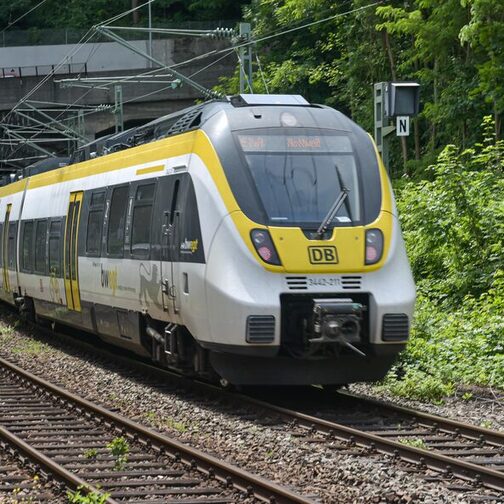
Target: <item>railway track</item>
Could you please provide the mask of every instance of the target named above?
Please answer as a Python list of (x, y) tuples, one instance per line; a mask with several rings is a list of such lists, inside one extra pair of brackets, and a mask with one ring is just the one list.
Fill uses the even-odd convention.
[[(105, 366), (112, 366), (131, 377), (133, 368), (137, 379), (162, 390), (170, 383), (202, 396), (207, 400), (212, 397), (221, 404), (223, 399), (236, 409), (248, 408), (257, 419), (266, 416), (274, 419), (294, 436), (302, 437), (309, 442), (326, 443), (329, 449), (360, 456), (389, 456), (391, 461), (403, 470), (416, 473), (428, 481), (438, 482), (454, 490), (469, 493), (474, 500), (504, 500), (504, 434), (468, 424), (404, 408), (387, 403), (343, 392), (331, 393), (315, 388), (305, 389), (303, 396), (298, 389), (291, 397), (283, 390), (278, 394), (261, 392), (261, 398), (224, 390), (209, 384), (187, 380), (180, 376), (128, 357), (121, 357), (70, 337), (72, 346), (79, 345), (84, 350), (105, 361)], [(57, 335), (64, 340), (69, 340), (67, 335)]]
[(56, 504), (64, 504), (67, 500), (61, 488), (54, 482), (48, 481), (45, 476), (37, 472), (34, 467), (25, 460), (21, 462), (14, 452), (14, 449), (0, 436), (0, 501), (4, 504), (12, 504), (22, 502)]
[(169, 438), (75, 395), (24, 370), (12, 363), (0, 358), (0, 440), (7, 445), (35, 470), (49, 475), (61, 485), (87, 493), (108, 494), (107, 503), (154, 504), (159, 503), (196, 504), (205, 503), (220, 504), (236, 502), (309, 503), (313, 501)]

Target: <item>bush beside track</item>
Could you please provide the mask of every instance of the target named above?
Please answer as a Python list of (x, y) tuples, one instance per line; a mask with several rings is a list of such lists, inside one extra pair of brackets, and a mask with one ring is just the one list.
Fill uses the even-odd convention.
[(398, 206), (409, 256), (417, 285), (418, 295), (416, 314), (409, 345), (383, 385), (394, 394), (411, 398), (436, 401), (455, 392), (459, 385), (484, 385), (504, 390), (504, 140), (496, 141), (491, 120), (487, 117), (483, 125), (484, 141), (462, 152), (452, 145), (445, 147), (434, 165), (429, 167), (429, 179), (409, 182), (399, 181), (396, 188)]

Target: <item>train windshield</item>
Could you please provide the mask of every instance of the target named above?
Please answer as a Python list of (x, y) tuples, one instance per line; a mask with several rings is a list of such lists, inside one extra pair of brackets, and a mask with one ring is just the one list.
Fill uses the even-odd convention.
[(348, 189), (348, 196), (328, 227), (347, 225), (361, 220), (357, 163), (349, 136), (316, 130), (306, 130), (298, 128), (285, 133), (279, 130), (241, 131), (236, 134), (239, 145), (244, 155), (259, 196), (262, 202), (270, 224), (280, 226), (298, 225), (304, 227), (317, 227), (324, 219), (344, 188)]

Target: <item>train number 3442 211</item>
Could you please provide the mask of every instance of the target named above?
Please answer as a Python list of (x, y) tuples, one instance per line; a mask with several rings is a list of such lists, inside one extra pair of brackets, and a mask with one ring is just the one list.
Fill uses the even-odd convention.
[(318, 286), (337, 287), (341, 286), (341, 279), (337, 277), (319, 277), (315, 278), (308, 278), (308, 286)]

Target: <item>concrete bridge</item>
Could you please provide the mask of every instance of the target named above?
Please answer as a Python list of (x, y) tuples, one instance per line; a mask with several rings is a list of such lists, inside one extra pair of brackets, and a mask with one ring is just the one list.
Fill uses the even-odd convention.
[[(32, 46), (0, 48), (0, 116), (4, 117), (20, 100), (28, 95), (29, 105), (20, 107), (21, 114), (9, 114), (7, 121), (20, 131), (23, 126), (29, 129), (38, 127), (33, 119), (41, 120), (40, 116), (29, 108), (33, 106), (44, 109), (51, 118), (61, 114), (53, 103), (90, 107), (83, 111), (84, 122), (80, 124), (80, 133), (90, 140), (115, 130), (116, 120), (113, 110), (116, 101), (114, 86), (108, 86), (108, 90), (77, 87), (62, 87), (56, 80), (81, 77), (119, 77), (136, 75), (152, 70), (149, 61), (115, 42), (101, 43), (85, 44), (77, 50), (76, 45)], [(195, 100), (203, 98), (202, 94), (185, 83), (174, 89), (168, 84), (159, 83), (159, 79), (152, 79), (158, 83), (121, 83), (124, 128), (135, 126), (193, 104)], [(176, 65), (211, 51), (229, 47), (228, 41), (194, 38), (178, 38), (172, 39), (153, 40), (152, 56), (167, 66)], [(176, 69), (208, 89), (218, 83), (219, 77), (232, 75), (237, 63), (236, 55), (232, 54), (205, 69), (222, 55), (196, 60)], [(25, 147), (12, 156), (6, 146), (5, 131), (1, 130), (0, 161), (10, 157), (16, 158), (33, 149)], [(144, 52), (148, 52), (146, 39), (130, 42)], [(37, 141), (46, 149), (56, 148), (56, 143), (51, 146), (43, 144), (43, 133)], [(9, 164), (0, 162), (0, 169), (11, 169), (19, 163)], [(77, 116), (75, 108), (64, 113), (61, 117)], [(101, 111), (90, 113), (91, 108), (104, 105)], [(55, 67), (58, 62), (63, 62), (60, 68)]]

